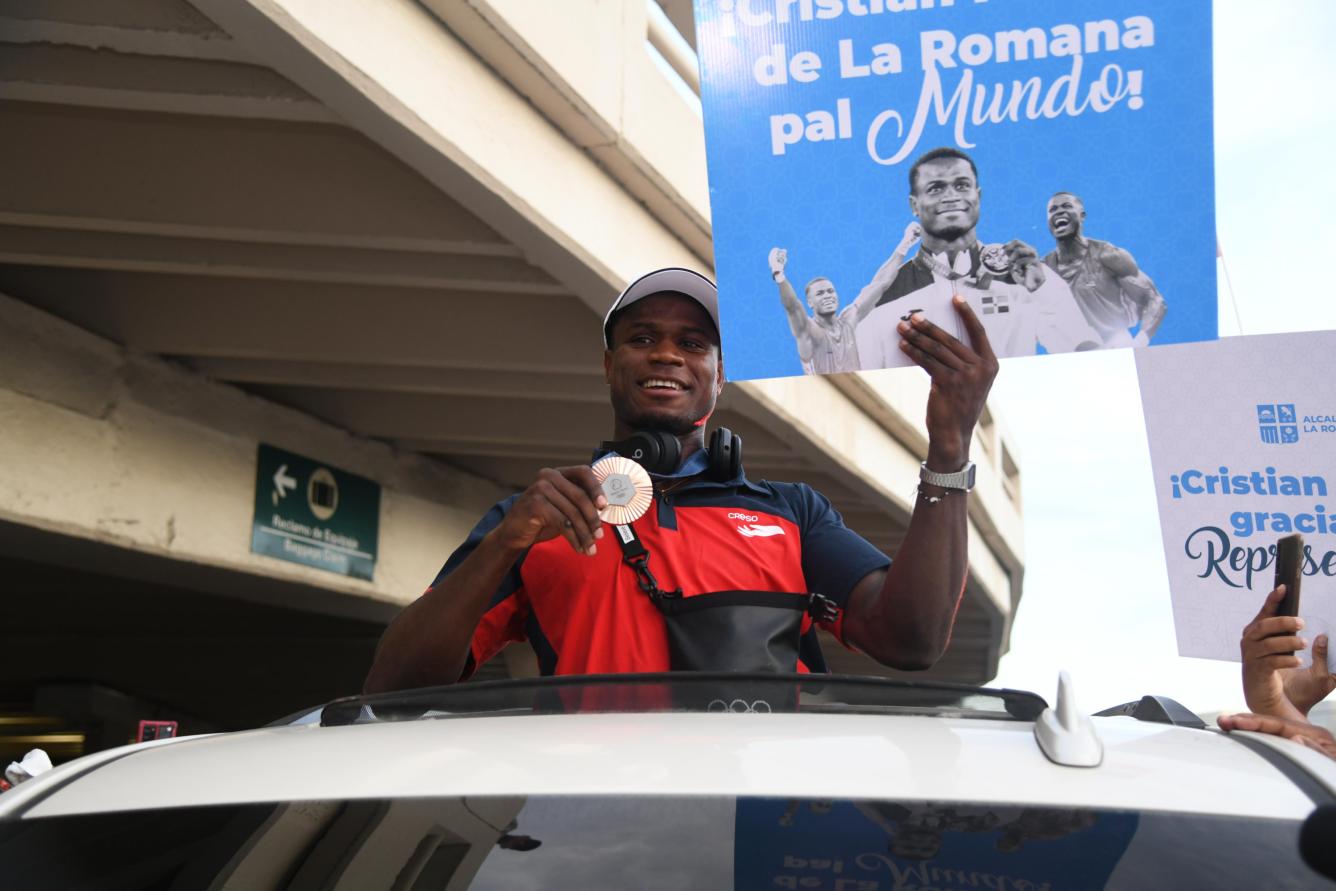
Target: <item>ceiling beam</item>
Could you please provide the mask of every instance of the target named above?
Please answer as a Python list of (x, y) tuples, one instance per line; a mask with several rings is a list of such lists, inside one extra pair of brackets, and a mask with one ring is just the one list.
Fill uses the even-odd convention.
[(403, 251), (378, 249), (261, 243), (123, 232), (97, 232), (89, 230), (0, 223), (0, 263), (298, 281), (393, 286), (504, 293), (565, 294), (567, 290), (542, 270), (512, 255)]
[(338, 122), (338, 118), (328, 108), (268, 68), (229, 61), (181, 59), (41, 43), (11, 43), (0, 39), (0, 99), (184, 114), (299, 121)]
[(507, 369), (482, 370), (474, 368), (288, 361), (280, 359), (238, 359), (221, 357), (184, 359), (198, 371), (214, 379), (237, 384), (262, 384), (357, 391), (451, 395), (474, 395), (497, 399), (546, 399), (563, 402), (583, 402), (607, 405), (606, 385), (601, 374), (577, 372), (539, 374)]
[(213, 21), (182, 0), (98, 0), (94, 4), (84, 0), (5, 0), (4, 8), (7, 15), (22, 20), (56, 22), (81, 25), (103, 25), (121, 28), (174, 33), (219, 35), (224, 32)]
[(229, 240), (457, 252), (465, 251), (518, 253), (494, 230), (359, 133), (334, 125), (243, 121), (224, 118), (71, 108), (20, 102), (2, 102), (0, 108), (8, 132), (20, 137), (0, 140), (0, 170), (5, 171), (5, 189), (0, 195), (0, 222), (219, 238)]
[(0, 101), (23, 102), (151, 112), (304, 122), (336, 123), (338, 119), (324, 107), (314, 102), (243, 96), (201, 96), (194, 94), (163, 92), (141, 92), (94, 87), (53, 84), (0, 82)]
[(358, 393), (259, 386), (255, 391), (275, 401), (297, 407), (347, 430), (372, 437), (398, 440), (406, 438), (426, 439), (441, 438), (518, 443), (542, 443), (551, 440), (553, 431), (564, 431), (560, 440), (597, 445), (610, 425), (610, 410), (606, 405), (557, 403), (538, 398), (527, 400), (508, 400), (502, 405), (498, 400), (481, 396), (441, 397), (408, 393)]
[(123, 54), (152, 55), (189, 59), (257, 63), (257, 59), (227, 33), (215, 27), (187, 30), (169, 30), (92, 22), (71, 22), (40, 18), (23, 18), (0, 14), (0, 42), (18, 44), (42, 44), (79, 47), (96, 50), (107, 50)]
[[(241, 287), (226, 279), (0, 265), (0, 290), (127, 346), (147, 352), (192, 357), (224, 357), (363, 364), (397, 364), (519, 371), (581, 373), (597, 367), (601, 352), (595, 316), (575, 298), (538, 295), (506, 295), (399, 288), (256, 281)], [(505, 319), (524, 320), (507, 326)]]

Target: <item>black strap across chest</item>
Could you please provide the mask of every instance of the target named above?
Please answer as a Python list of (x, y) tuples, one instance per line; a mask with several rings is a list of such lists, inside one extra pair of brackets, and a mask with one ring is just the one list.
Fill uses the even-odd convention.
[(685, 599), (681, 588), (664, 591), (648, 566), (650, 554), (630, 525), (613, 525), (625, 561), (635, 573), (639, 587), (664, 614), (673, 614), (720, 606), (761, 606), (804, 610), (816, 620), (829, 623), (835, 622), (839, 613), (838, 605), (829, 598), (817, 593), (809, 593), (806, 598), (787, 593), (767, 591), (725, 591)]

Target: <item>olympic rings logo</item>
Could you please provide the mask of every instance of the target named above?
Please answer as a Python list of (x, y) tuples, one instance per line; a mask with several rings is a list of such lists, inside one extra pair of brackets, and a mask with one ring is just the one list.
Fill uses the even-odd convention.
[(771, 714), (772, 710), (768, 702), (764, 700), (758, 700), (751, 702), (738, 698), (728, 703), (721, 699), (714, 699), (707, 705), (707, 712), (724, 713), (742, 713)]

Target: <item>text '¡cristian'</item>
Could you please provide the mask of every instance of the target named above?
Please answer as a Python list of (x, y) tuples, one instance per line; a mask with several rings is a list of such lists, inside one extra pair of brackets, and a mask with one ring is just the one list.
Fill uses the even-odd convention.
[[(1169, 476), (1173, 498), (1180, 499), (1191, 496), (1297, 496), (1324, 498), (1329, 494), (1326, 479), (1319, 475), (1294, 475), (1278, 473), (1274, 467), (1243, 473), (1234, 473), (1222, 465), (1215, 474), (1192, 468)], [(1291, 514), (1283, 511), (1237, 511), (1231, 514), (1230, 522), (1236, 536), (1247, 537), (1261, 532), (1286, 533), (1294, 531), (1325, 534), (1336, 533), (1336, 518), (1329, 516), (1324, 505), (1316, 503), (1311, 511)]]

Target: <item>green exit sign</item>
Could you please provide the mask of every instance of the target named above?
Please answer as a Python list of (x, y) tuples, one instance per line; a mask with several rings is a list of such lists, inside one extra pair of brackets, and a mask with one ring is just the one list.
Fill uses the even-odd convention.
[(371, 480), (262, 443), (258, 446), (255, 504), (251, 552), (367, 581), (373, 578), (377, 549), (381, 486)]

